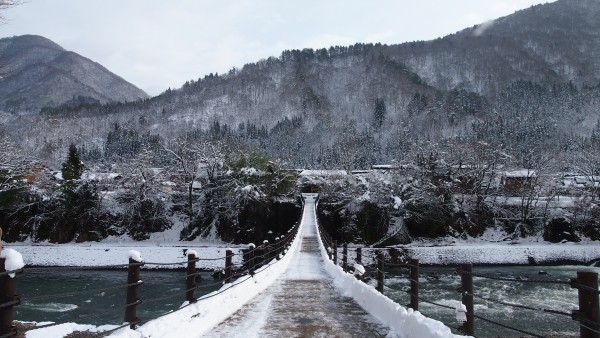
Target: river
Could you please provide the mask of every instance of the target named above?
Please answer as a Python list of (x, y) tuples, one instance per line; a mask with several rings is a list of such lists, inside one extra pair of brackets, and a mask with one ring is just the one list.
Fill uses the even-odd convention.
[[(485, 298), (537, 308), (551, 309), (569, 313), (578, 307), (578, 291), (565, 284), (510, 282), (478, 277), (473, 278), (473, 294)], [(486, 300), (474, 298), (474, 310), (476, 315), (546, 337), (551, 334), (568, 335), (579, 332), (579, 324), (567, 316), (552, 314), (540, 311), (517, 308)], [(455, 268), (439, 267), (420, 267), (420, 297), (439, 304), (455, 307), (461, 299), (457, 290), (460, 286), (460, 276), (455, 273)], [(600, 268), (591, 268), (579, 266), (495, 266), (493, 267), (474, 267), (473, 271), (477, 274), (528, 280), (565, 281), (575, 277), (578, 270), (585, 269), (600, 272)], [(409, 303), (409, 296), (405, 291), (409, 286), (406, 270), (396, 269), (387, 272), (384, 293), (400, 304), (405, 305)], [(475, 336), (480, 337), (522, 337), (524, 334), (475, 319)], [(453, 310), (422, 302), (418, 305), (421, 313), (455, 327), (459, 326), (456, 321)], [(369, 284), (376, 285), (373, 279)]]
[[(17, 276), (17, 293), (23, 297), (23, 303), (15, 307), (14, 319), (24, 321), (36, 321), (73, 322), (91, 324), (121, 324), (124, 318), (125, 288), (120, 288), (57, 298), (34, 300), (28, 298), (55, 294), (76, 293), (103, 288), (117, 287), (126, 283), (126, 271), (105, 271), (48, 268), (44, 269), (30, 269)], [(474, 277), (474, 294), (482, 297), (531, 306), (568, 312), (577, 308), (577, 291), (568, 285), (510, 282)], [(537, 311), (521, 309), (475, 298), (475, 314), (541, 335), (573, 333), (578, 332), (578, 324), (567, 316), (555, 315)], [(174, 296), (169, 299), (157, 302), (145, 302), (138, 306), (138, 316), (143, 322), (177, 308), (184, 302), (185, 271), (162, 271), (142, 270), (141, 278), (144, 282), (140, 289), (142, 301), (160, 297)], [(421, 267), (420, 284), (420, 297), (454, 308), (461, 296), (456, 290), (460, 285), (460, 279), (453, 268), (439, 267)], [(575, 276), (579, 269), (590, 269), (600, 273), (600, 268), (590, 268), (578, 266), (496, 266), (492, 267), (475, 267), (474, 272), (478, 274), (515, 278), (567, 281)], [(405, 270), (398, 269), (386, 271), (386, 295), (402, 305), (410, 303), (405, 291), (408, 287)], [(453, 326), (457, 326), (453, 311), (420, 301), (420, 310), (423, 314)], [(475, 319), (475, 333), (478, 337), (519, 336), (524, 335)], [(203, 273), (200, 287), (215, 283), (209, 273)], [(196, 290), (197, 297), (218, 289), (217, 285)], [(375, 281), (371, 279), (370, 284), (374, 285)]]
[[(22, 303), (14, 308), (14, 320), (31, 321), (76, 322), (82, 324), (120, 324), (124, 322), (125, 288), (121, 286), (127, 282), (127, 271), (106, 271), (51, 268), (42, 269), (26, 269), (25, 273), (17, 275), (17, 294), (23, 298)], [(141, 270), (141, 278), (144, 283), (140, 288), (140, 296), (145, 302), (138, 306), (138, 316), (143, 322), (175, 309), (179, 307), (185, 300), (185, 279), (186, 273), (182, 271), (163, 271)], [(200, 296), (218, 289), (220, 285), (204, 287), (215, 283), (209, 273), (202, 273), (202, 281), (198, 281), (200, 288), (195, 292), (196, 298)], [(40, 296), (69, 293), (76, 294), (71, 296), (55, 297), (47, 299), (32, 299)], [(173, 296), (165, 300), (154, 302), (148, 301), (154, 298)], [(111, 288), (115, 289), (96, 292), (92, 290)]]

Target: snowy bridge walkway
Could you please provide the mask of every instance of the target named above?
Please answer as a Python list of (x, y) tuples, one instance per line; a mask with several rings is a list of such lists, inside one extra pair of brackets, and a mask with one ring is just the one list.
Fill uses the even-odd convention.
[(305, 204), (301, 234), (301, 243), (293, 254), (290, 264), (287, 269), (276, 282), (244, 306), (232, 316), (208, 333), (206, 337), (385, 337), (390, 330), (367, 313), (351, 298), (340, 295), (331, 285), (332, 279), (324, 269), (324, 262), (320, 252), (315, 221), (315, 195), (305, 195)]

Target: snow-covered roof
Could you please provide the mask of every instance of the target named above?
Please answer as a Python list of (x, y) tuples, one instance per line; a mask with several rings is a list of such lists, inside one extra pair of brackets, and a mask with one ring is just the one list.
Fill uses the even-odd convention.
[(525, 170), (505, 171), (503, 174), (504, 177), (517, 178), (521, 178), (534, 177), (538, 176), (535, 170), (523, 169)]
[(303, 170), (300, 174), (300, 176), (319, 176), (323, 177), (340, 176), (344, 176), (348, 173), (344, 170)]
[(122, 175), (118, 173), (102, 173), (88, 172), (84, 172), (81, 177), (82, 179), (87, 180), (103, 181), (108, 180), (113, 180), (118, 179), (122, 177)]
[(399, 167), (394, 165), (388, 164), (381, 164), (379, 165), (372, 165), (371, 168), (373, 169), (386, 170), (399, 169)]
[(256, 168), (252, 167), (244, 167), (240, 169), (240, 172), (245, 175), (250, 176), (258, 175), (259, 173), (259, 172)]

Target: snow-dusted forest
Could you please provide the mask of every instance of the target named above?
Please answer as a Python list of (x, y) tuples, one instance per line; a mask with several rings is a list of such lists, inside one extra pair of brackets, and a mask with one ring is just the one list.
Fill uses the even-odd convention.
[[(286, 229), (300, 216), (299, 191), (320, 191), (320, 219), (340, 240), (373, 244), (407, 243), (422, 238), (488, 239), (496, 241), (525, 237), (556, 242), (599, 239), (598, 204), (600, 181), (600, 70), (596, 55), (600, 54), (600, 29), (595, 15), (600, 9), (596, 1), (560, 1), (530, 8), (497, 20), (485, 28), (476, 26), (439, 39), (394, 45), (366, 44), (318, 49), (291, 50), (222, 74), (209, 74), (153, 97), (118, 102), (88, 91), (63, 102), (47, 101), (41, 110), (28, 101), (3, 100), (0, 117), (0, 217), (7, 241), (41, 241), (60, 242), (101, 240), (111, 236), (143, 240), (158, 232), (168, 232), (170, 241), (207, 239), (235, 242), (260, 241), (271, 231)], [(35, 49), (38, 57), (43, 44), (37, 39)], [(61, 54), (60, 47), (52, 45), (52, 52)], [(60, 84), (52, 82), (53, 90), (60, 90)]]

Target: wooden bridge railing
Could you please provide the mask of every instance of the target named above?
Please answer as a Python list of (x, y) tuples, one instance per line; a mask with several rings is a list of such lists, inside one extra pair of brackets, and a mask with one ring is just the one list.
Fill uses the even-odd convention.
[[(475, 335), (475, 319), (487, 322), (494, 325), (535, 337), (545, 337), (534, 333), (475, 314), (474, 308), (474, 298), (502, 304), (506, 306), (543, 312), (549, 314), (571, 318), (579, 323), (580, 329), (580, 338), (600, 338), (600, 325), (598, 273), (590, 271), (577, 271), (577, 277), (570, 280), (520, 279), (474, 273), (472, 264), (464, 264), (460, 266), (456, 270), (461, 279), (461, 286), (459, 290), (461, 294), (461, 304), (457, 307), (452, 307), (429, 300), (419, 295), (419, 285), (420, 269), (419, 261), (415, 259), (410, 259), (404, 262), (389, 261), (384, 258), (384, 252), (395, 250), (394, 248), (380, 248), (356, 247), (355, 262), (362, 267), (364, 250), (371, 251), (375, 257), (376, 273), (376, 289), (384, 294), (385, 268), (406, 268), (408, 273), (407, 278), (409, 282), (409, 290), (400, 290), (408, 292), (410, 303), (406, 306), (418, 311), (420, 302), (424, 302), (458, 312), (463, 312), (463, 324), (459, 327), (453, 327), (469, 335)], [(473, 276), (516, 283), (562, 284), (578, 290), (578, 297), (579, 309), (570, 312), (526, 306), (480, 296), (474, 293)], [(338, 248), (338, 243), (317, 224), (322, 243), (331, 260), (336, 264)], [(348, 248), (345, 242), (342, 247), (342, 266), (344, 271), (349, 272), (348, 263)], [(364, 280), (356, 274), (357, 279)], [(457, 314), (457, 320), (462, 315)], [(389, 257), (396, 256), (392, 253)]]
[[(67, 293), (29, 297), (25, 296), (19, 297), (14, 295), (16, 279), (13, 273), (21, 273), (29, 271), (42, 271), (48, 268), (27, 268), (16, 271), (5, 271), (4, 258), (0, 258), (0, 338), (10, 337), (18, 334), (13, 322), (13, 307), (20, 304), (21, 300), (31, 301), (70, 297), (83, 294), (89, 294), (121, 288), (126, 288), (126, 298), (124, 308), (126, 323), (102, 334), (107, 334), (128, 325), (133, 330), (142, 322), (137, 316), (137, 307), (144, 303), (158, 302), (180, 297), (188, 303), (174, 311), (180, 310), (204, 299), (195, 297), (195, 291), (204, 288), (213, 288), (224, 283), (233, 283), (240, 277), (247, 275), (253, 276), (263, 271), (262, 268), (277, 263), (289, 249), (298, 233), (300, 222), (298, 222), (284, 234), (274, 239), (272, 244), (265, 240), (261, 245), (257, 246), (250, 244), (247, 249), (241, 249), (238, 253), (234, 253), (232, 249), (227, 249), (224, 257), (203, 259), (198, 257), (195, 251), (187, 250), (187, 261), (168, 263), (144, 262), (140, 257), (134, 258), (130, 255), (129, 264), (88, 267), (84, 269), (128, 269), (127, 283), (115, 287), (103, 288)], [(180, 294), (171, 295), (142, 300), (139, 293), (139, 289), (143, 284), (141, 276), (143, 266), (163, 267), (168, 266), (186, 266), (185, 291)], [(199, 286), (195, 281), (200, 272), (196, 267), (196, 262), (223, 260), (224, 266), (217, 282)], [(240, 256), (243, 263), (236, 266), (233, 262), (234, 256)], [(61, 324), (60, 322), (46, 325), (33, 327), (30, 329), (37, 329)], [(83, 268), (68, 266), (66, 267), (56, 267), (52, 269), (68, 269), (75, 270)], [(80, 316), (79, 320), (85, 320), (87, 316)], [(95, 312), (89, 319), (99, 315)], [(114, 308), (110, 308), (109, 312), (114, 312)], [(226, 288), (219, 292), (226, 292)], [(156, 318), (172, 312), (170, 311)]]

